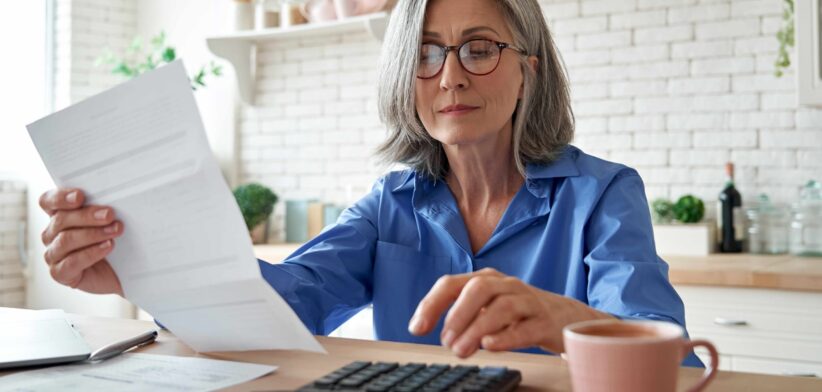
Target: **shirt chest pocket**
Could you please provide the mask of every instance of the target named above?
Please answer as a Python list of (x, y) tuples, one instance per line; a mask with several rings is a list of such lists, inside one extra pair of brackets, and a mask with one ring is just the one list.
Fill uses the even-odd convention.
[(377, 241), (373, 287), (375, 311), (388, 311), (397, 315), (408, 315), (412, 314), (420, 300), (440, 277), (452, 273), (451, 256), (436, 256), (420, 252), (413, 248), (403, 245), (381, 241)]

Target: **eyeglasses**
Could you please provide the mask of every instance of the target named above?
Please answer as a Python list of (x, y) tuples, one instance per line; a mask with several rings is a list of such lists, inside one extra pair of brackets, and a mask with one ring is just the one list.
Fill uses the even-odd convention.
[(498, 67), (502, 50), (507, 48), (515, 51), (524, 56), (525, 51), (505, 43), (484, 39), (474, 39), (457, 46), (443, 46), (431, 43), (422, 44), (418, 67), (417, 78), (424, 79), (433, 78), (441, 72), (448, 53), (455, 50), (458, 55), (458, 61), (465, 71), (471, 74), (479, 76), (490, 74)]

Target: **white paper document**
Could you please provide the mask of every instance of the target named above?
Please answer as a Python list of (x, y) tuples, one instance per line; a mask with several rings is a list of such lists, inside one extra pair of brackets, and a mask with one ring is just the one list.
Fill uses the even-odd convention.
[(322, 348), (285, 301), (263, 280), (243, 218), (211, 152), (185, 70), (181, 62), (176, 61), (28, 125), (29, 133), (54, 182), (61, 187), (75, 187), (84, 190), (88, 204), (112, 206), (125, 228), (108, 259), (120, 280), (127, 298), (151, 314), (192, 348), (200, 352), (271, 349), (299, 349), (323, 352)]
[(121, 392), (140, 391), (209, 391), (224, 388), (252, 380), (275, 371), (277, 367), (257, 364), (189, 357), (181, 357), (135, 353), (126, 353), (114, 358), (94, 363), (85, 363), (46, 368), (17, 373), (0, 378), (0, 392), (61, 391), (117, 391)]

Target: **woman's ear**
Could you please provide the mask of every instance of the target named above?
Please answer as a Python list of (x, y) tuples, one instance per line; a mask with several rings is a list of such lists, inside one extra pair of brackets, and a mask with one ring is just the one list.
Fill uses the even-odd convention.
[[(527, 63), (531, 68), (534, 73), (537, 73), (538, 68), (538, 58), (534, 55), (530, 56), (526, 59)], [(524, 79), (523, 77), (523, 81), (520, 86), (518, 94), (518, 99), (522, 99), (523, 98), (524, 90)]]
[(527, 58), (527, 61), (530, 66), (535, 73), (538, 71), (538, 63), (539, 61), (537, 57), (532, 55)]

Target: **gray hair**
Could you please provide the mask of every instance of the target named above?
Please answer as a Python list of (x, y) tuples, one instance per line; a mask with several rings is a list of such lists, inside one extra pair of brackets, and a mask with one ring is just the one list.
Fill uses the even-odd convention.
[[(535, 73), (524, 56), (520, 56), (524, 80), (523, 98), (518, 104), (513, 116), (513, 154), (518, 171), (524, 176), (526, 163), (548, 164), (554, 161), (574, 136), (574, 119), (566, 73), (537, 0), (496, 0), (513, 35), (513, 45), (538, 58), (538, 66)], [(388, 138), (377, 148), (377, 154), (385, 162), (406, 164), (422, 174), (436, 180), (443, 178), (450, 168), (441, 143), (430, 136), (417, 115), (415, 104), (415, 82), (425, 13), (428, 0), (400, 0), (392, 13), (382, 48), (378, 88), (379, 117), (389, 130)]]

